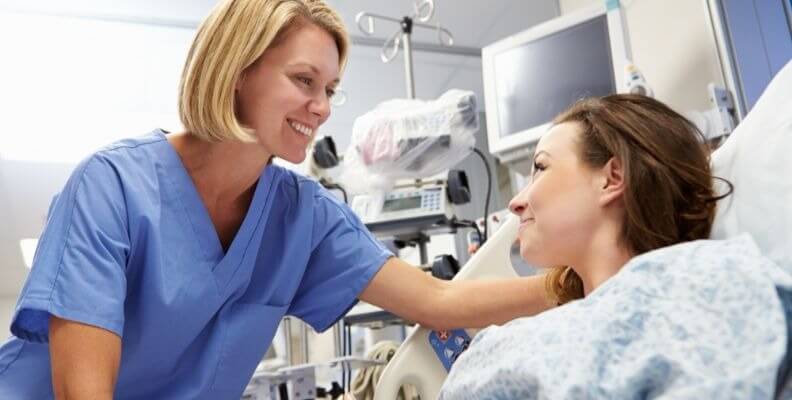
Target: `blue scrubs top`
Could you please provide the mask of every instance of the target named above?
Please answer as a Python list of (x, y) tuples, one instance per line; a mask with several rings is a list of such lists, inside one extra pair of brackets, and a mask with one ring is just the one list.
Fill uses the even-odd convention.
[(315, 182), (274, 165), (267, 166), (260, 177), (246, 217), (227, 251), (222, 248), (211, 220), (188, 173), (161, 130), (144, 137), (122, 141), (100, 151), (80, 163), (53, 204), (29, 276), (19, 299), (11, 328), (14, 337), (0, 346), (0, 399), (44, 399), (53, 397), (48, 346), (48, 319), (50, 315), (107, 329), (122, 337), (122, 353), (115, 399), (239, 399), (284, 315), (298, 316), (319, 332), (328, 329), (345, 313), (391, 254), (376, 240), (348, 208)]

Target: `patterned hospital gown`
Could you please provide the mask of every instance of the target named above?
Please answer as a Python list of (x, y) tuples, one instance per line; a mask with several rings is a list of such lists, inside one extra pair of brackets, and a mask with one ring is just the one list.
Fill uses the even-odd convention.
[[(533, 317), (515, 320), (503, 326), (488, 328), (475, 337), (471, 346), (454, 365), (441, 391), (440, 399), (770, 399), (776, 397), (776, 381), (787, 352), (789, 328), (787, 316), (792, 288), (790, 269), (784, 270), (761, 255), (753, 240), (747, 234), (729, 240), (691, 242), (654, 251), (634, 258), (618, 273), (585, 298)], [(792, 398), (789, 386), (781, 398)]]

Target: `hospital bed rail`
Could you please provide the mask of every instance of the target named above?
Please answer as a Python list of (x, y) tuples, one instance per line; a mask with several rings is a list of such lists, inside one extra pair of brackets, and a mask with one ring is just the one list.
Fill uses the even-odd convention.
[[(438, 397), (442, 385), (447, 375), (447, 372), (433, 350), (429, 342), (431, 330), (418, 326), (402, 344), (383, 372), (375, 390), (374, 400), (395, 400), (402, 385), (414, 385), (422, 399), (434, 399)], [(500, 228), (473, 256), (454, 278), (454, 280), (471, 279), (490, 279), (514, 277), (518, 276), (510, 260), (511, 247), (517, 236), (519, 218), (510, 215)], [(469, 336), (474, 337), (476, 330), (467, 330)]]

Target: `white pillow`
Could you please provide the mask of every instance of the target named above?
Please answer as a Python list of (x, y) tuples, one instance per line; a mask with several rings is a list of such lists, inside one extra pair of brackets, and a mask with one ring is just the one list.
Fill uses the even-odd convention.
[[(719, 202), (711, 237), (715, 239), (724, 239), (745, 232), (750, 233), (764, 254), (792, 274), (792, 60), (773, 79), (753, 108), (722, 146), (712, 156), (713, 173), (717, 176), (729, 180), (734, 186), (734, 193)], [(721, 194), (725, 189), (725, 185), (715, 183)]]

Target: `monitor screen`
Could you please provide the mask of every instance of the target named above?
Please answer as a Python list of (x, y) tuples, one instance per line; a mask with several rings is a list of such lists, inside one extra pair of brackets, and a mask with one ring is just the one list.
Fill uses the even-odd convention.
[(411, 209), (417, 209), (421, 207), (421, 196), (412, 196), (410, 197), (405, 197), (401, 198), (389, 199), (385, 200), (383, 205), (382, 212), (386, 212), (401, 211)]
[(616, 92), (607, 20), (604, 14), (595, 18), (503, 51), (494, 55), (495, 94), (501, 137), (511, 135), (552, 121), (554, 117), (582, 97), (608, 95)]

